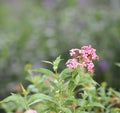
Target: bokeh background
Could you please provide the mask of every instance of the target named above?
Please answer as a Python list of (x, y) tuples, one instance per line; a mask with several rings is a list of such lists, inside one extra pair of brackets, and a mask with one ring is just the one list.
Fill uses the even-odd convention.
[(119, 90), (120, 88), (120, 68), (114, 64), (120, 61), (120, 0), (0, 0), (0, 100), (8, 95), (13, 91), (18, 88), (17, 84), (21, 83), (26, 84), (25, 79), (27, 73), (25, 70), (25, 65), (31, 64), (33, 68), (36, 67), (42, 67), (51, 68), (41, 62), (44, 60), (53, 61), (60, 54), (63, 60), (61, 66), (60, 64), (60, 69), (63, 69), (65, 67), (65, 63), (69, 57), (69, 50), (72, 48), (80, 48), (84, 45), (91, 45), (96, 49), (98, 54), (100, 58), (99, 62), (95, 62), (95, 74), (94, 78), (100, 83), (103, 81), (107, 82), (109, 86)]

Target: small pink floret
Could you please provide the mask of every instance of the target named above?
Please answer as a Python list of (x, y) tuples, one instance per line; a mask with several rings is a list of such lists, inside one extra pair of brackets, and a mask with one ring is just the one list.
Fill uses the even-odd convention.
[(87, 67), (88, 72), (93, 72), (94, 64), (92, 62), (88, 64)]
[(79, 64), (76, 59), (69, 59), (66, 63), (67, 67), (73, 69), (77, 68), (77, 67)]
[(75, 56), (79, 54), (80, 53), (80, 49), (74, 48), (76, 49), (71, 49), (70, 52), (70, 56), (74, 57)]
[(37, 113), (37, 111), (30, 109), (25, 112), (26, 113)]
[(83, 68), (86, 68), (87, 66), (88, 65), (84, 62), (83, 62), (79, 65)]

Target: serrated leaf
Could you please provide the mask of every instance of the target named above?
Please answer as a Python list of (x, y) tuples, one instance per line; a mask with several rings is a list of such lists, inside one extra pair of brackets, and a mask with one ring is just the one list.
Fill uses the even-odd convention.
[(43, 68), (36, 68), (31, 71), (39, 72), (46, 75), (52, 76), (56, 78), (55, 74), (51, 71), (47, 69)]

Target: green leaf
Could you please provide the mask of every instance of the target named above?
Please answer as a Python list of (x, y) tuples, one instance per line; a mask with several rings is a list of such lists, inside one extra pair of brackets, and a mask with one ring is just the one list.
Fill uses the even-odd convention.
[(54, 76), (52, 77), (56, 78), (55, 74), (51, 71), (47, 69), (43, 68), (36, 68), (31, 71), (39, 72), (46, 75), (50, 76)]
[(49, 61), (41, 61), (48, 64), (52, 64), (53, 66), (53, 63)]
[(62, 112), (63, 111), (66, 113), (72, 113), (70, 109), (68, 108), (62, 108)]
[(76, 100), (74, 96), (70, 96), (68, 97), (67, 97), (63, 100), (67, 101), (71, 101), (74, 102)]
[(70, 92), (73, 91), (75, 83), (74, 85), (74, 81), (70, 81), (68, 85), (68, 89)]
[(54, 89), (58, 90), (58, 84), (55, 84), (57, 83), (53, 80), (49, 80), (49, 82)]
[(84, 76), (81, 76), (80, 80), (81, 78), (80, 82), (84, 85), (85, 84), (93, 83), (91, 84), (97, 85), (99, 84), (95, 81), (93, 79), (91, 75), (87, 73), (86, 72)]
[(30, 95), (29, 101), (28, 99), (29, 106), (39, 102), (42, 101), (49, 101), (54, 103), (57, 104), (57, 101), (53, 98), (47, 95), (40, 93), (36, 93), (38, 94)]
[(57, 57), (55, 61), (53, 63), (53, 68), (55, 72), (57, 71), (58, 67), (59, 64), (61, 60), (60, 56), (58, 57)]
[(34, 86), (36, 85), (32, 85), (32, 84), (28, 86), (27, 89), (28, 92), (34, 92), (34, 93), (38, 92), (38, 89)]
[(111, 111), (113, 113), (120, 113), (120, 108), (112, 108)]
[(82, 107), (87, 106), (85, 105), (89, 102), (88, 101), (83, 99), (78, 99), (80, 100), (77, 100), (78, 105)]
[(113, 90), (115, 89), (110, 88), (110, 91), (114, 93), (115, 94), (120, 98), (120, 92)]
[(89, 106), (92, 107), (90, 106), (95, 107), (105, 108), (102, 104), (95, 102), (91, 103), (87, 106)]
[(72, 71), (73, 73), (73, 69), (72, 69), (67, 68), (63, 70), (60, 74), (61, 75), (59, 75), (62, 80), (63, 80), (68, 77), (68, 73), (69, 75)]
[(11, 95), (12, 96), (9, 96), (3, 100), (1, 101), (0, 102), (1, 103), (10, 102), (11, 101), (15, 101), (15, 97)]
[(27, 89), (26, 91), (22, 84), (20, 84), (21, 88), (22, 88), (22, 92), (24, 96), (27, 96), (28, 94)]
[(21, 106), (26, 109), (27, 108), (25, 102), (25, 100), (21, 95), (17, 94), (12, 94), (12, 95), (6, 98), (0, 102), (1, 103), (14, 102), (20, 106)]
[(90, 112), (82, 111), (77, 110), (76, 113), (88, 113)]
[(77, 86), (80, 80), (80, 75), (79, 74), (75, 77), (75, 81), (74, 81)]
[(120, 67), (120, 63), (114, 63), (119, 67)]

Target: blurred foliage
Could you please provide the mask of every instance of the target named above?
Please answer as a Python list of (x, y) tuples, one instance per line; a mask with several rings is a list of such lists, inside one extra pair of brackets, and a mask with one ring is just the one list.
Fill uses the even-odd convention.
[[(120, 76), (120, 68), (113, 64), (120, 61), (120, 27), (120, 11), (119, 7), (115, 7), (115, 4), (113, 2), (102, 0), (101, 1), (97, 0), (91, 0), (91, 2), (87, 0), (45, 0), (13, 0), (1, 0), (0, 3), (0, 78), (1, 76), (0, 83), (0, 94), (2, 98), (7, 91), (12, 91), (17, 83), (23, 80), (23, 79), (26, 74), (24, 71), (24, 66), (27, 64), (31, 64), (35, 67), (41, 67), (42, 63), (39, 61), (44, 60), (51, 60), (55, 58), (55, 57), (59, 55), (63, 56), (64, 62), (65, 63), (68, 56), (68, 50), (72, 48), (78, 48), (81, 46), (90, 44), (97, 49), (98, 54), (100, 58), (99, 64), (96, 65), (96, 74), (95, 78), (100, 82), (105, 80), (110, 84), (108, 85), (118, 88), (120, 87), (120, 82), (119, 84)], [(116, 4), (119, 5), (117, 0)], [(65, 67), (61, 67), (62, 70)]]

